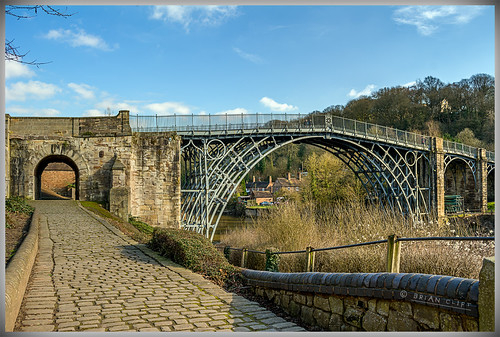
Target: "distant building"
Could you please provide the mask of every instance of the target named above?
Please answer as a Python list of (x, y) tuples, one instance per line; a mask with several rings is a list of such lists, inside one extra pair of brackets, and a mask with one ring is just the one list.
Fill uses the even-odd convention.
[(298, 174), (298, 178), (292, 178), (290, 173), (289, 172), (287, 178), (277, 178), (273, 185), (271, 190), (273, 194), (278, 192), (283, 189), (288, 191), (295, 192), (299, 192), (301, 188), (301, 173)]
[(259, 205), (263, 202), (268, 202), (272, 203), (273, 201), (273, 196), (270, 191), (252, 191), (250, 195), (250, 199), (255, 200), (256, 204)]
[(273, 181), (272, 183), (272, 178), (270, 175), (268, 181), (257, 181), (255, 180), (255, 176), (253, 176), (253, 178), (252, 182), (247, 182), (246, 185), (246, 190), (247, 194), (249, 194), (254, 191), (267, 191), (271, 192), (272, 191)]

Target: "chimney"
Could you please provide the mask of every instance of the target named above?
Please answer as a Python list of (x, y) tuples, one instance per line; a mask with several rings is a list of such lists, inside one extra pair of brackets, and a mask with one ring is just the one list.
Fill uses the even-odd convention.
[(272, 176), (269, 176), (269, 184), (273, 183), (272, 182)]
[(301, 179), (302, 173), (300, 172), (298, 172), (298, 180), (301, 181)]
[(253, 176), (253, 183), (255, 183), (255, 176)]

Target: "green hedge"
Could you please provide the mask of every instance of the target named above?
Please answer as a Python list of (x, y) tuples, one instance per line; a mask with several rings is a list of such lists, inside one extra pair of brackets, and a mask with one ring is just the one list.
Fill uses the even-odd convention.
[(195, 232), (179, 229), (155, 228), (153, 232), (152, 238), (148, 244), (151, 249), (179, 264), (193, 271), (201, 274), (221, 286), (231, 286), (239, 276), (239, 271), (227, 261), (223, 254), (217, 250), (213, 244), (205, 237)]

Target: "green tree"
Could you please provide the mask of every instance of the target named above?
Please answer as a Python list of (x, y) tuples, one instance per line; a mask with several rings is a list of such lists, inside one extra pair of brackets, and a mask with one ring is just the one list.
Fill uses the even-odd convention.
[(467, 128), (465, 128), (456, 135), (456, 139), (460, 142), (467, 145), (475, 147), (484, 147), (483, 142), (475, 137), (474, 133), (471, 129)]
[(314, 200), (322, 204), (331, 203), (337, 201), (346, 201), (362, 197), (363, 193), (361, 184), (357, 178), (350, 169), (345, 166), (340, 160), (326, 152), (320, 155), (313, 154), (307, 158), (305, 165), (308, 172), (303, 190), (303, 197), (307, 200)]

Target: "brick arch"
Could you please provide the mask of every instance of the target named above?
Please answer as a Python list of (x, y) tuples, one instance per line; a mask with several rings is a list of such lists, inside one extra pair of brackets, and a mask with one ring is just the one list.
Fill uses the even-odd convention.
[(79, 199), (82, 194), (84, 184), (88, 179), (90, 171), (86, 160), (76, 151), (75, 151), (64, 143), (62, 144), (54, 143), (43, 147), (38, 153), (33, 156), (27, 171), (32, 173), (30, 183), (34, 187), (31, 189), (33, 193), (32, 197), (39, 200), (41, 187), (41, 174), (48, 164), (54, 162), (62, 162), (67, 164), (72, 168), (75, 173), (76, 185), (76, 198)]

